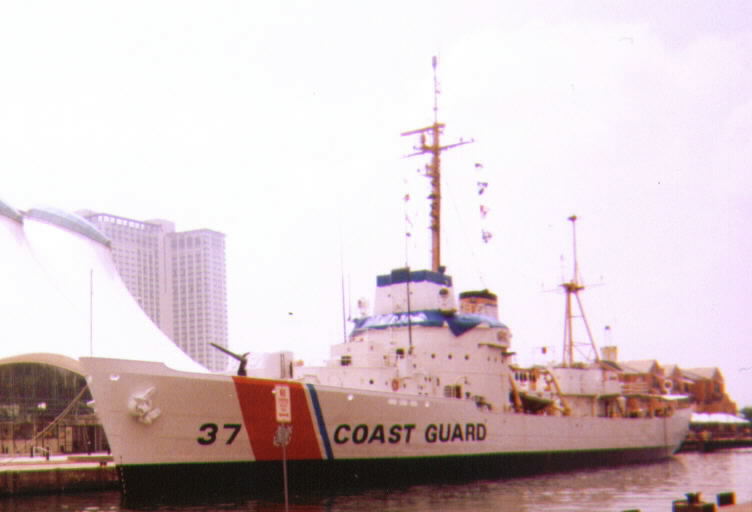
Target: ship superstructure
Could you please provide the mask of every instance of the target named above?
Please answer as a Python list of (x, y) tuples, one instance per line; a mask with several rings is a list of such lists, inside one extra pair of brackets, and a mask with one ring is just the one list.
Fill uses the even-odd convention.
[(508, 409), (510, 389), (508, 357), (510, 330), (498, 320), (496, 312), (496, 297), (487, 291), (465, 293), (456, 304), (451, 277), (440, 271), (397, 269), (388, 274), (379, 276), (373, 314), (356, 319), (347, 342), (332, 346), (330, 360), (325, 367), (303, 367), (295, 373), (303, 382), (350, 387), (357, 389), (391, 392), (423, 397), (442, 397), (468, 399), (485, 408)]

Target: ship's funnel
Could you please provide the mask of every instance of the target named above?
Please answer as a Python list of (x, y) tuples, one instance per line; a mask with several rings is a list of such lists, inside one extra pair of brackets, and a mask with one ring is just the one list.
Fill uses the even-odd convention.
[(486, 289), (478, 291), (468, 291), (460, 293), (459, 297), (460, 301), (460, 312), (468, 314), (478, 314), (490, 317), (494, 319), (498, 320), (498, 307), (497, 296)]

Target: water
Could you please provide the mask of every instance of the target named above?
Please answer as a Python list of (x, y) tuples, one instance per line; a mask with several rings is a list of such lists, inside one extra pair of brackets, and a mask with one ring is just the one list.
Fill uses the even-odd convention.
[[(670, 512), (673, 499), (684, 499), (684, 493), (701, 491), (706, 501), (714, 501), (717, 493), (732, 491), (736, 493), (737, 503), (752, 502), (752, 449), (739, 449), (706, 454), (693, 453), (681, 454), (668, 461), (653, 464), (601, 469), (496, 481), (482, 481), (459, 485), (424, 485), (395, 490), (373, 490), (334, 496), (292, 496), (289, 511), (294, 512), (344, 512), (364, 510), (398, 512), (508, 511), (513, 512), (541, 511), (552, 512), (579, 511), (606, 512), (639, 509), (643, 512)], [(59, 496), (27, 497), (0, 499), (0, 512), (124, 512), (130, 509), (121, 508), (118, 492), (99, 492)], [(209, 506), (169, 507), (155, 507), (147, 510), (163, 512), (283, 512), (285, 505), (281, 502), (252, 500), (242, 503)]]

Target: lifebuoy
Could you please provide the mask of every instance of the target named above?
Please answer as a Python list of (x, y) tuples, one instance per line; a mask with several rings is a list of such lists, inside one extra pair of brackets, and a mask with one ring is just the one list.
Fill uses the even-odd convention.
[(392, 380), (391, 385), (393, 391), (398, 391), (400, 386), (399, 383), (398, 378), (397, 380), (396, 378)]

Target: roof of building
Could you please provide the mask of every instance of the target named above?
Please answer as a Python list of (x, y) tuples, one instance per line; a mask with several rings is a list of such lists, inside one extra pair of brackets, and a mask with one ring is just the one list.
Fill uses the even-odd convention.
[(717, 377), (722, 377), (720, 370), (716, 367), (705, 367), (701, 368), (692, 368), (684, 371), (685, 373), (689, 373), (693, 374), (702, 378), (711, 380)]
[(21, 214), (15, 209), (1, 199), (0, 200), (0, 215), (1, 215), (19, 222), (22, 220)]
[(56, 225), (63, 228), (80, 234), (97, 242), (107, 246), (111, 245), (110, 239), (100, 231), (92, 224), (78, 215), (54, 208), (46, 207), (41, 208), (33, 208), (25, 213), (26, 217), (36, 219)]
[(653, 373), (654, 371), (662, 369), (657, 360), (652, 359), (648, 360), (638, 360), (632, 361), (620, 362), (621, 367), (624, 369), (625, 373), (639, 373), (644, 374), (649, 373)]
[(695, 381), (702, 380), (706, 380), (705, 378), (689, 370), (683, 369), (682, 372), (682, 378), (688, 381), (694, 382)]
[(598, 363), (599, 366), (604, 369), (620, 372), (624, 372), (624, 368), (619, 363), (612, 361), (601, 359)]

